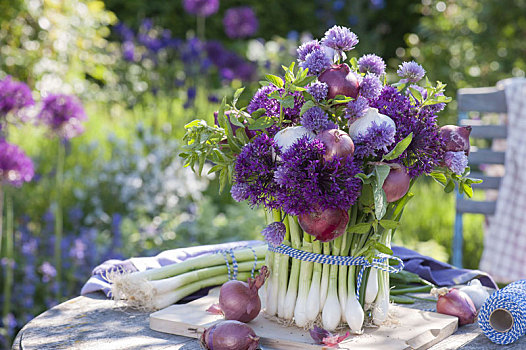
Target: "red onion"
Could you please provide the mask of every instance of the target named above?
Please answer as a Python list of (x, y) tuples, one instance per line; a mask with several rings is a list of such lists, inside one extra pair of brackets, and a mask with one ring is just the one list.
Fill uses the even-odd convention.
[(459, 321), (459, 325), (462, 325), (474, 323), (476, 316), (476, 309), (470, 297), (465, 293), (455, 288), (448, 290), (448, 288), (433, 289), (431, 294), (438, 294), (437, 308), (437, 312), (458, 317)]
[(219, 305), (224, 315), (226, 320), (235, 320), (243, 322), (249, 322), (258, 316), (261, 308), (261, 302), (258, 293), (259, 289), (264, 283), (269, 274), (268, 268), (266, 266), (262, 266), (259, 274), (255, 279), (249, 278), (248, 283), (236, 280), (229, 281), (223, 284), (220, 290), (219, 299)]
[(319, 140), (324, 144), (325, 148), (325, 152), (324, 157), (325, 161), (329, 161), (336, 157), (341, 158), (345, 158), (350, 155), (351, 157), (354, 153), (354, 144), (350, 136), (345, 132), (341, 130), (337, 129), (329, 129), (331, 130), (326, 130), (320, 133), (315, 138)]
[(233, 320), (226, 320), (215, 324), (205, 330), (201, 337), (201, 343), (207, 350), (256, 350), (259, 345), (259, 338), (255, 333), (251, 327), (244, 323)]
[(386, 194), (387, 202), (394, 202), (403, 197), (407, 192), (409, 188), (410, 182), (410, 178), (405, 168), (401, 165), (394, 163), (396, 164), (389, 164), (391, 167), (390, 171), (382, 187)]
[(330, 208), (322, 211), (315, 211), (307, 214), (301, 215), (297, 218), (302, 229), (309, 234), (314, 236), (318, 240), (322, 242), (328, 242), (340, 236), (345, 232), (349, 219), (347, 211), (340, 209), (334, 209)]
[(328, 86), (328, 93), (327, 98), (332, 99), (339, 95), (356, 98), (359, 91), (359, 83), (357, 77), (351, 70), (347, 64), (342, 64), (338, 65), (333, 65), (332, 67), (325, 70), (319, 75), (318, 80), (327, 84)]
[(455, 125), (446, 125), (440, 128), (440, 135), (445, 143), (445, 151), (457, 152), (462, 151), (469, 155), (470, 144), (469, 137), (471, 130), (471, 126), (464, 126), (460, 127)]

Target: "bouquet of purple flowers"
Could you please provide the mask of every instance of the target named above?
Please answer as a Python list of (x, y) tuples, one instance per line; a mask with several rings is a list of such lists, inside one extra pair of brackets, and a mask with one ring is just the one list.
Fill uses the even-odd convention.
[(326, 32), (323, 39), (306, 42), (297, 49), (298, 62), (283, 67), (283, 76), (268, 75), (246, 108), (237, 105), (242, 89), (237, 90), (230, 104), (224, 99), (213, 126), (200, 119), (187, 124), (183, 155), (188, 165), (200, 174), (207, 159), (214, 164), (210, 171), (219, 173), (221, 188), (231, 181), (231, 194), (236, 201), (247, 201), (252, 207), (265, 207), (268, 223), (262, 233), (269, 245), (266, 261), (272, 273), (266, 287), (266, 312), (304, 327), (317, 322), (332, 331), (344, 321), (354, 333), (361, 332), (366, 316), (375, 324), (382, 324), (386, 319), (389, 300), (389, 272), (397, 269), (389, 265), (391, 236), (398, 226), (404, 207), (413, 195), (409, 190), (417, 178), (423, 174), (431, 176), (449, 192), (455, 189), (472, 197), (471, 184), (479, 181), (468, 177), (469, 127), (437, 126), (437, 115), (451, 99), (443, 95), (445, 84), (431, 84), (425, 76), (425, 70), (415, 62), (403, 62), (397, 71), (397, 83), (387, 83), (386, 65), (381, 58), (373, 54), (347, 60), (347, 54), (358, 42), (358, 37), (347, 28), (335, 26)]

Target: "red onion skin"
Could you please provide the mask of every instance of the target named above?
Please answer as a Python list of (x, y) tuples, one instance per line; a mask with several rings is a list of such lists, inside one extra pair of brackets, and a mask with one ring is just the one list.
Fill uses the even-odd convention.
[(449, 151), (454, 152), (464, 151), (466, 155), (469, 155), (470, 145), (469, 136), (472, 129), (471, 126), (466, 126), (446, 125), (440, 128), (440, 135), (445, 145), (445, 152)]
[(353, 156), (355, 147), (353, 142), (350, 136), (345, 132), (341, 130), (337, 129), (324, 130), (315, 137), (319, 140), (324, 144), (326, 151), (325, 149), (324, 159), (326, 162), (330, 161), (336, 157), (341, 158), (345, 158), (349, 156)]
[(392, 167), (382, 187), (386, 194), (387, 203), (394, 202), (400, 199), (406, 194), (409, 189), (411, 179), (406, 170), (403, 166), (399, 166), (395, 167)]
[(223, 284), (220, 290), (219, 297), (219, 305), (224, 315), (225, 319), (230, 320), (236, 320), (242, 322), (249, 322), (259, 315), (261, 308), (261, 302), (258, 293), (259, 289), (264, 283), (269, 274), (267, 267), (263, 266), (260, 270), (259, 276), (254, 279), (249, 279), (248, 283), (236, 280), (229, 281)]
[(474, 323), (477, 315), (475, 306), (469, 296), (465, 293), (453, 287), (447, 294), (443, 295), (439, 295), (437, 303), (437, 312), (449, 315), (458, 317), (460, 326), (468, 324)]
[(346, 63), (338, 65), (334, 65), (324, 71), (319, 75), (318, 80), (327, 84), (328, 86), (328, 93), (327, 98), (332, 99), (339, 95), (356, 98), (359, 91), (359, 83), (357, 78)]
[(230, 320), (226, 320), (215, 324), (205, 330), (201, 337), (201, 343), (209, 350), (256, 350), (259, 345), (259, 338), (250, 326), (238, 321)]
[(345, 232), (349, 219), (347, 211), (340, 209), (333, 209), (329, 208), (322, 211), (316, 211), (306, 214), (298, 216), (298, 221), (302, 229), (309, 234), (314, 236), (318, 240), (322, 242), (328, 242), (340, 236)]

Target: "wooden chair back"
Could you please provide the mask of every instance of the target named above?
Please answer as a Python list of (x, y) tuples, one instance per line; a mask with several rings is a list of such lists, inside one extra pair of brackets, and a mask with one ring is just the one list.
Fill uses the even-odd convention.
[[(482, 88), (467, 88), (459, 89), (457, 95), (459, 125), (470, 125), (472, 130), (470, 135), (472, 139), (488, 139), (490, 147), (481, 149), (473, 146), (468, 157), (471, 170), (470, 177), (482, 179), (482, 183), (473, 185), (473, 189), (492, 190), (498, 190), (502, 181), (502, 176), (491, 176), (480, 170), (481, 166), (495, 164), (504, 165), (505, 159), (505, 151), (492, 149), (493, 141), (499, 139), (507, 139), (507, 125), (501, 124), (484, 125), (483, 118), (471, 119), (470, 115), (476, 112), (479, 116), (490, 113), (505, 114), (507, 110), (505, 91), (502, 87), (484, 87)], [(462, 268), (463, 230), (463, 213), (477, 213), (489, 216), (495, 213), (496, 200), (486, 200), (482, 201), (467, 199), (457, 194), (456, 203), (456, 210), (454, 231), (452, 265)]]

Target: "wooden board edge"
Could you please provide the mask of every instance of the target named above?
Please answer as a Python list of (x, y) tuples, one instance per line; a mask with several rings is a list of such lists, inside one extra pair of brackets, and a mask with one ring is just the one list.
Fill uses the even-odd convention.
[(430, 329), (406, 341), (406, 342), (412, 349), (419, 350), (423, 350), (427, 349), (443, 340), (448, 337), (452, 335), (458, 328), (458, 319), (453, 320), (442, 329)]

